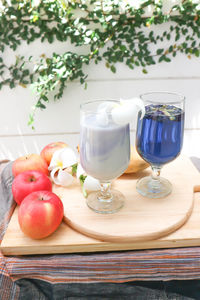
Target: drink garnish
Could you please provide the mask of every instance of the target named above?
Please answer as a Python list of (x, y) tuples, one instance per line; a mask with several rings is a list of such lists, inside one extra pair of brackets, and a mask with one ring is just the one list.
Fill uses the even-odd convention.
[(175, 120), (176, 117), (175, 116), (181, 113), (181, 109), (172, 105), (164, 105), (160, 104), (158, 105), (149, 105), (145, 107), (146, 113), (146, 114), (150, 115), (150, 114), (156, 117), (158, 116), (162, 117), (163, 116), (167, 117), (171, 120)]
[(119, 104), (115, 107), (113, 108), (111, 112), (112, 118), (115, 123), (119, 125), (125, 125), (131, 122), (138, 117), (137, 116), (137, 115), (140, 110), (141, 114), (140, 118), (143, 118), (145, 113), (145, 107), (143, 101), (139, 98), (133, 98), (131, 99), (121, 99)]

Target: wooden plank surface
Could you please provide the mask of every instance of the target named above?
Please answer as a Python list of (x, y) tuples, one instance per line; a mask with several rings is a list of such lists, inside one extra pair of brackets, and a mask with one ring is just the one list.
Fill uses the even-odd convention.
[[(34, 240), (27, 237), (20, 230), (17, 219), (17, 213), (18, 207), (15, 211), (12, 217), (1, 245), (1, 251), (6, 255), (19, 255), (61, 253), (83, 252), (112, 251), (136, 249), (166, 248), (173, 247), (200, 246), (200, 193), (194, 193), (194, 206), (192, 214), (186, 223), (181, 228), (170, 234), (161, 238), (147, 241), (148, 240), (134, 242), (130, 241), (121, 243), (117, 242), (103, 241), (92, 238), (75, 231), (63, 222), (56, 232), (55, 232), (50, 236), (41, 240)], [(181, 170), (179, 168), (179, 173), (186, 173), (188, 179), (186, 182), (182, 182), (182, 189), (184, 192), (187, 187), (192, 187), (200, 185), (200, 177), (198, 172), (189, 160), (180, 158)], [(174, 211), (178, 214), (181, 210), (181, 202)], [(176, 164), (173, 169), (173, 174), (180, 175), (177, 170)], [(170, 177), (170, 173), (166, 168), (165, 173), (163, 168), (163, 177), (167, 172)], [(176, 180), (181, 180), (178, 176)], [(179, 163), (177, 158), (177, 164)]]
[[(180, 157), (173, 162), (163, 167), (161, 174), (170, 180), (173, 185), (172, 193), (165, 198), (157, 199), (151, 199), (141, 196), (136, 190), (136, 184), (138, 175), (128, 174), (123, 176), (114, 182), (113, 188), (122, 192), (126, 198), (124, 206), (121, 210), (113, 214), (97, 214), (87, 207), (86, 201), (80, 192), (80, 185), (75, 185), (70, 188), (56, 187), (55, 185), (54, 190), (62, 200), (64, 205), (64, 221), (74, 229), (88, 236), (105, 241), (114, 242), (131, 242), (146, 241), (159, 238), (174, 231), (185, 223), (190, 215), (193, 207), (193, 191), (194, 185), (191, 183), (199, 179), (199, 174), (189, 159)], [(151, 172), (146, 170), (139, 176), (145, 176)], [(182, 171), (187, 169), (187, 173)]]

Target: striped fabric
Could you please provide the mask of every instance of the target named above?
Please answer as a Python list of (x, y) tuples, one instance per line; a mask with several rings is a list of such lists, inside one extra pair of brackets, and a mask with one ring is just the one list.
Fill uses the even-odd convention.
[(24, 278), (32, 278), (45, 280), (52, 283), (64, 282), (71, 283), (75, 283), (108, 282), (112, 283), (117, 282), (119, 283), (131, 281), (169, 280), (180, 279), (196, 279), (200, 278), (200, 247), (184, 248), (158, 250), (130, 251), (95, 254), (86, 254), (50, 255), (15, 257), (7, 257), (6, 262), (7, 270), (13, 280)]
[[(176, 279), (200, 279), (200, 247), (191, 247), (189, 248), (165, 249), (134, 251), (112, 252), (86, 254), (65, 254), (51, 255), (19, 256), (5, 257), (0, 253), (0, 294), (3, 300), (17, 300), (19, 295), (19, 289), (15, 282), (19, 279), (26, 278), (39, 279), (49, 283), (102, 283), (120, 283), (132, 281), (154, 281), (161, 280), (166, 281)], [(2, 173), (0, 187), (1, 207), (0, 216), (4, 215), (0, 227), (0, 239), (2, 237), (14, 207), (11, 190), (12, 177), (11, 170), (11, 164), (7, 164)], [(3, 215), (2, 208), (6, 208)]]
[(6, 261), (0, 252), (0, 299), (5, 300), (17, 300), (19, 296), (19, 288), (11, 279), (6, 267)]
[[(2, 175), (0, 178), (0, 203), (1, 201), (0, 210), (0, 242), (1, 242), (11, 216), (13, 212), (15, 207), (15, 203), (10, 199), (8, 197), (4, 197), (4, 195), (8, 196), (7, 186), (11, 187), (12, 181), (12, 177), (10, 176), (6, 178), (6, 182), (2, 182)], [(13, 282), (7, 269), (6, 260), (0, 251), (0, 299), (5, 300), (17, 300), (19, 297), (19, 287)], [(4, 167), (8, 164), (7, 160), (0, 162), (0, 174), (1, 174)]]

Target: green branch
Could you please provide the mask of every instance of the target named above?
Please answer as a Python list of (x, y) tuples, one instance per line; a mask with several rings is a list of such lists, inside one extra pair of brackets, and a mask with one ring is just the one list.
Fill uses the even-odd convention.
[[(8, 5), (7, 1), (2, 2), (4, 6), (0, 13), (0, 50), (2, 54), (0, 61), (0, 89), (5, 85), (9, 85), (11, 89), (18, 85), (25, 87), (30, 84), (36, 95), (37, 99), (28, 123), (33, 126), (36, 108), (45, 109), (53, 94), (53, 100), (60, 99), (69, 82), (77, 80), (86, 87), (87, 74), (83, 73), (84, 65), (89, 65), (92, 60), (97, 64), (101, 61), (105, 61), (105, 66), (115, 73), (117, 62), (125, 63), (131, 70), (139, 66), (146, 75), (149, 66), (164, 62), (169, 62), (174, 59), (178, 52), (183, 53), (189, 58), (193, 56), (200, 57), (200, 6), (189, 0), (184, 0), (178, 5), (173, 6), (167, 14), (162, 12), (162, 1), (145, 0), (139, 8), (129, 6), (123, 7), (124, 1), (100, 0), (90, 0), (88, 5), (85, 1), (78, 0), (64, 1), (42, 0), (37, 7), (33, 5), (34, 1), (12, 0), (12, 5)], [(83, 55), (71, 52), (61, 54), (53, 53), (51, 57), (42, 56), (35, 61), (23, 56), (17, 56), (15, 63), (9, 66), (4, 63), (3, 59), (5, 51), (8, 47), (16, 51), (22, 42), (31, 43), (36, 40), (45, 41), (52, 43), (57, 40), (61, 42), (69, 41), (76, 47), (88, 46), (88, 53)], [(151, 17), (144, 17), (145, 10), (150, 4), (154, 8)], [(156, 27), (164, 23), (168, 24), (162, 32), (158, 35)], [(164, 49), (161, 42), (167, 42), (168, 46)]]

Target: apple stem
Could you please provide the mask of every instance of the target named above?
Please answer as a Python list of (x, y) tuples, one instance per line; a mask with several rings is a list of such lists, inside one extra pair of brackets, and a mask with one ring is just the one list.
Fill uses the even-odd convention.
[(29, 182), (35, 182), (36, 180), (34, 176), (32, 176), (31, 178), (30, 176)]

